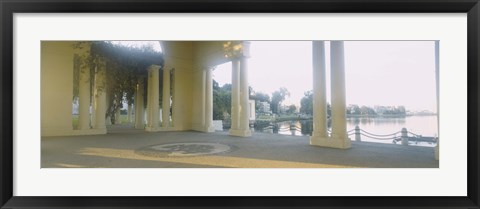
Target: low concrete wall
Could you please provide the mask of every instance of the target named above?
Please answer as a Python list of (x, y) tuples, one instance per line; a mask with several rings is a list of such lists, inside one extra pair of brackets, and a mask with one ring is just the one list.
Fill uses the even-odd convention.
[(222, 120), (213, 120), (213, 125), (215, 129), (215, 131), (223, 131), (223, 124)]

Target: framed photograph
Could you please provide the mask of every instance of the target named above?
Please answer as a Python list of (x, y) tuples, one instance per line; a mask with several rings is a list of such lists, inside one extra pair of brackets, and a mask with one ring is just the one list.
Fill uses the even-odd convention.
[(479, 4), (478, 0), (456, 1), (320, 1), (179, 1), (39, 1), (1, 1), (2, 30), (1, 37), (1, 102), (0, 208), (257, 208), (479, 208), (478, 137)]

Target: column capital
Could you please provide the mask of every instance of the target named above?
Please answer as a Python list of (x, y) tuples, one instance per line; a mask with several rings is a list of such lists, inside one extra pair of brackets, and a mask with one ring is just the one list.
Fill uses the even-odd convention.
[(77, 43), (73, 44), (74, 49), (74, 53), (76, 54), (83, 55), (88, 55), (90, 54), (90, 50), (92, 45), (92, 42), (86, 41), (82, 41), (78, 42), (75, 42)]
[(238, 59), (244, 57), (249, 58), (250, 56), (250, 42), (248, 41), (228, 41), (223, 44), (223, 45), (225, 56), (226, 58), (233, 59)]
[(149, 70), (156, 70), (161, 68), (161, 66), (152, 64), (153, 65), (151, 65), (146, 69)]
[(174, 69), (174, 66), (165, 64), (162, 66), (161, 65), (162, 69), (166, 69), (170, 70)]
[(194, 66), (194, 69), (197, 69), (199, 71), (203, 71), (212, 70), (216, 68), (216, 66), (202, 65), (198, 65)]

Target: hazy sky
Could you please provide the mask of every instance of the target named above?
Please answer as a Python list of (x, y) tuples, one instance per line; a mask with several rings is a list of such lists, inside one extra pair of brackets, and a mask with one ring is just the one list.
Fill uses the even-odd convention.
[[(434, 61), (434, 41), (345, 41), (345, 62), (347, 105), (354, 104), (371, 106), (378, 105), (405, 105), (408, 110), (428, 110), (436, 112), (435, 70)], [(251, 57), (248, 61), (249, 77), (249, 84), (257, 92), (271, 93), (281, 87), (287, 88), (292, 95), (284, 103), (299, 105), (304, 92), (312, 89), (312, 50), (310, 41), (253, 41), (251, 45)], [(214, 79), (222, 85), (226, 83), (231, 83), (231, 63), (217, 66), (213, 74)], [(330, 95), (329, 71), (330, 67), (329, 44), (327, 40), (326, 45), (327, 85), (328, 102)]]

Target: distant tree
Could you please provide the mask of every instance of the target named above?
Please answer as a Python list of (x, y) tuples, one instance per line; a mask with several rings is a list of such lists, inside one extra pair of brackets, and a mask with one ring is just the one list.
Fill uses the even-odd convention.
[(250, 96), (250, 99), (252, 99), (256, 101), (263, 102), (270, 102), (270, 96), (268, 94), (261, 92), (255, 92), (254, 94)]
[(293, 105), (288, 106), (288, 109), (286, 110), (287, 114), (293, 114), (296, 110), (297, 109), (295, 105), (291, 104)]
[(406, 108), (403, 106), (400, 106), (396, 107), (396, 113), (401, 115), (405, 115), (406, 113)]
[(220, 89), (219, 83), (213, 79), (212, 78), (213, 82), (213, 85), (212, 83), (213, 89), (213, 90), (217, 90)]
[[(313, 115), (313, 90), (312, 92), (311, 90), (304, 93), (304, 97), (301, 100), (300, 114), (301, 113), (311, 115)], [(328, 102), (327, 104), (327, 117), (330, 117), (331, 115), (331, 106)]]
[(350, 114), (355, 115), (359, 115), (361, 114), (361, 110), (359, 106), (355, 104), (351, 105), (350, 104), (347, 110), (347, 113)]
[(226, 113), (230, 114), (231, 110), (231, 86), (230, 84), (226, 84), (221, 87), (219, 85), (214, 79), (213, 81), (213, 119), (216, 120), (225, 120), (224, 116)]
[(370, 107), (364, 105), (360, 107), (361, 116), (362, 115), (376, 115), (376, 113), (374, 109)]
[(278, 114), (279, 112), (279, 105), (284, 101), (287, 96), (290, 96), (290, 94), (288, 90), (286, 88), (282, 87), (280, 89), (272, 93), (272, 95), (271, 104), (270, 102), (272, 112)]
[(224, 91), (230, 91), (231, 93), (232, 89), (232, 85), (230, 84), (225, 84), (220, 88)]
[(300, 113), (311, 115), (313, 115), (313, 91), (309, 90), (311, 91), (304, 92), (304, 97), (301, 99), (300, 104)]
[(270, 96), (268, 94), (260, 92), (255, 92), (254, 94), (250, 95), (250, 99), (255, 100), (255, 111), (258, 112), (260, 110), (261, 106), (261, 102), (266, 102), (270, 104)]

